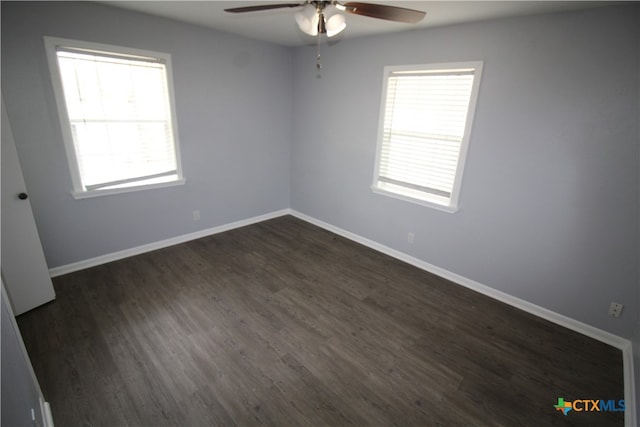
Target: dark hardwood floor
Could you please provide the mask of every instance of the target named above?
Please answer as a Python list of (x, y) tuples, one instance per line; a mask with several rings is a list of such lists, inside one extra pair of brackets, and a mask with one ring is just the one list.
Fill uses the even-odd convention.
[(569, 412), (567, 417), (553, 408), (560, 396), (568, 401), (576, 399), (623, 399), (623, 372), (621, 351), (535, 317), (289, 216), (287, 216), (56, 278), (57, 300), (17, 318), (44, 395), (50, 401), (56, 426), (367, 426), (623, 426), (622, 412)]

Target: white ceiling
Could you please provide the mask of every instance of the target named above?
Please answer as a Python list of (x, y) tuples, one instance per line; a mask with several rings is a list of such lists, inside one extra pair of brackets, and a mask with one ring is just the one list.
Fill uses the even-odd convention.
[[(100, 1), (114, 6), (169, 18), (286, 46), (297, 46), (314, 43), (314, 39), (302, 33), (295, 24), (294, 15), (297, 9), (282, 9), (236, 14), (224, 12), (225, 8), (262, 4), (281, 3), (294, 3), (298, 0), (275, 1), (249, 0), (236, 1)], [(430, 1), (367, 1), (369, 2), (403, 7), (425, 11), (427, 15), (423, 21), (414, 25), (393, 22), (349, 14), (347, 18), (347, 29), (337, 38), (351, 38), (367, 35), (408, 30), (499, 18), (589, 8), (612, 3), (603, 1)]]

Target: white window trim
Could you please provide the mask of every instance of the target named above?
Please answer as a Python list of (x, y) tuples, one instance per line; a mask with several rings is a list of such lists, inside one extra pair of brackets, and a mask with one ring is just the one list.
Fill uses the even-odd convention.
[[(459, 199), (463, 173), (465, 165), (475, 112), (483, 65), (483, 61), (468, 61), (466, 62), (443, 63), (393, 66), (386, 66), (384, 69), (382, 95), (380, 107), (378, 134), (372, 190), (375, 193), (451, 213), (459, 211)], [(460, 152), (449, 205), (445, 205), (400, 194), (379, 188), (377, 184), (379, 173), (384, 131), (384, 124), (387, 93), (389, 77), (393, 72), (405, 72), (429, 70), (446, 70), (467, 69), (474, 68), (474, 77), (469, 104), (469, 108), (465, 124), (465, 131), (461, 141)]]
[[(181, 159), (173, 83), (173, 77), (171, 61), (171, 55), (166, 53), (98, 43), (46, 36), (44, 36), (45, 47), (53, 89), (55, 97), (64, 145), (72, 181), (73, 189), (70, 194), (76, 199), (82, 199), (159, 188), (183, 185), (186, 181), (182, 173)], [(58, 47), (76, 48), (86, 50), (94, 50), (98, 52), (116, 52), (122, 55), (130, 55), (134, 57), (144, 57), (162, 60), (165, 66), (168, 93), (176, 161), (176, 169), (177, 179), (163, 183), (143, 184), (119, 188), (95, 190), (84, 190), (82, 184), (65, 99), (56, 51)]]

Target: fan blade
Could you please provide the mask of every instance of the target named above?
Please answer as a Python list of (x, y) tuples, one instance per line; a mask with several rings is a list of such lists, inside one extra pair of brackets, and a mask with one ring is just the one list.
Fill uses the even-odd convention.
[(349, 2), (342, 5), (346, 11), (354, 14), (381, 19), (409, 23), (416, 23), (423, 19), (427, 12), (405, 8), (368, 3), (354, 2)]
[(251, 12), (256, 11), (286, 8), (300, 7), (306, 4), (305, 2), (301, 3), (297, 3), (275, 4), (259, 5), (243, 7), (224, 9), (226, 12), (237, 13)]

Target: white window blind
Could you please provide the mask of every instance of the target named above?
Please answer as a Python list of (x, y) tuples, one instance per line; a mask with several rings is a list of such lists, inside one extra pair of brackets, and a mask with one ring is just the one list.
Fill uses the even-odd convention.
[(179, 159), (175, 138), (166, 62), (165, 58), (137, 55), (72, 46), (56, 45), (55, 52), (73, 150), (70, 161), (76, 165), (76, 192), (92, 192), (162, 183), (180, 180)]
[(410, 198), (446, 206), (455, 205), (461, 172), (461, 160), (465, 141), (468, 137), (467, 126), (477, 68), (468, 66), (463, 68), (442, 68), (387, 70), (386, 89), (381, 119), (382, 123), (379, 139), (377, 167), (374, 188)]

